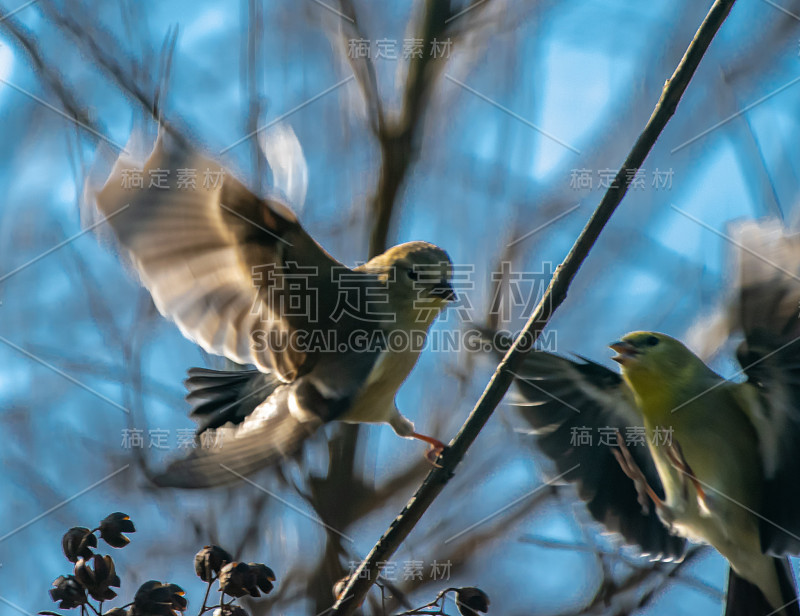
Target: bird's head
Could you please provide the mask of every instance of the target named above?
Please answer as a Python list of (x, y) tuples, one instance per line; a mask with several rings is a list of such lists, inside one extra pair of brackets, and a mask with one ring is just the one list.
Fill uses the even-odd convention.
[(635, 392), (641, 395), (658, 392), (667, 385), (671, 388), (680, 387), (682, 383), (694, 382), (701, 376), (714, 374), (701, 360), (678, 340), (661, 333), (645, 331), (638, 331), (627, 334), (617, 341), (608, 346), (618, 353), (612, 359), (621, 365), (623, 376)]
[(448, 304), (457, 298), (452, 286), (452, 263), (447, 253), (435, 245), (420, 241), (413, 241), (395, 246), (365, 264), (362, 269), (376, 274), (386, 284), (391, 304), (398, 311), (398, 316), (419, 322), (425, 326), (429, 325), (433, 320)]

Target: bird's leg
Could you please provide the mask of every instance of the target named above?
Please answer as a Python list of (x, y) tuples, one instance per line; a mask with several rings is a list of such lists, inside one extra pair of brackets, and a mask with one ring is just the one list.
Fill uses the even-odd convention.
[(446, 445), (437, 439), (413, 431), (409, 436), (427, 443), (431, 446), (425, 456), (428, 461), (435, 466), (440, 466), (437, 461), (439, 457), (445, 449)]
[(657, 509), (662, 509), (666, 508), (664, 501), (660, 498), (648, 483), (643, 473), (633, 457), (624, 441), (621, 432), (617, 429), (617, 449), (612, 448), (612, 453), (616, 459), (625, 475), (629, 477), (634, 483), (637, 493), (637, 499), (645, 514), (649, 514), (649, 503), (648, 498), (653, 502)]
[(672, 442), (667, 446), (666, 453), (667, 457), (670, 462), (678, 471), (687, 476), (689, 480), (695, 488), (699, 505), (702, 512), (709, 516), (710, 510), (708, 503), (708, 498), (704, 489), (697, 478), (683, 455), (680, 445), (676, 442)]

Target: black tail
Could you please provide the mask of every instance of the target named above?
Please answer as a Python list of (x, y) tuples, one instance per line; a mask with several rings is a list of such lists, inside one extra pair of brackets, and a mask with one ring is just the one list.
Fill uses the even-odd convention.
[(219, 427), (229, 422), (237, 425), (271, 394), (279, 384), (278, 380), (271, 375), (255, 370), (221, 371), (195, 367), (188, 370), (188, 377), (184, 382), (188, 391), (186, 398), (192, 407), (189, 415), (198, 423), (197, 434), (206, 430)]
[(791, 566), (788, 558), (775, 558), (774, 561), (782, 596), (782, 604), (778, 606), (772, 606), (757, 586), (739, 576), (733, 569), (729, 570), (728, 585), (725, 616), (800, 616), (800, 609)]

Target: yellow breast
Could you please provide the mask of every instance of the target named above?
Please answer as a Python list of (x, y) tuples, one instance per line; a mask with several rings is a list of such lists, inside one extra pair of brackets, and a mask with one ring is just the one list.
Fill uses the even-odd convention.
[(339, 420), (351, 423), (379, 423), (386, 422), (395, 415), (395, 408), (394, 399), (397, 391), (415, 365), (419, 356), (419, 350), (410, 350), (386, 351), (382, 352), (361, 389), (350, 408)]

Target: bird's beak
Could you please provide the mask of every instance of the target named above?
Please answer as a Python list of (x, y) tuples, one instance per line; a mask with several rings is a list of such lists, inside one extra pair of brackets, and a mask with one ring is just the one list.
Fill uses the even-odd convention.
[(430, 289), (430, 295), (447, 301), (455, 301), (458, 297), (449, 282), (442, 282)]
[(639, 355), (639, 351), (635, 346), (628, 342), (622, 341), (616, 341), (608, 346), (619, 354), (611, 358), (614, 361), (624, 366), (627, 363), (634, 360)]

